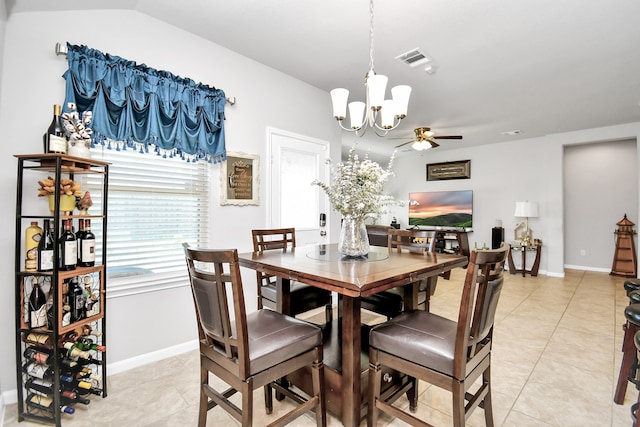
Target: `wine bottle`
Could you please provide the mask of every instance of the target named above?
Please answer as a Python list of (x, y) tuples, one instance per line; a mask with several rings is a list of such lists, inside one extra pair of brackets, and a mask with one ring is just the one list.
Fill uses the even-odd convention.
[(80, 266), (81, 257), (82, 245), (82, 241), (84, 234), (85, 220), (83, 219), (79, 219), (78, 222), (78, 230), (75, 234), (77, 242), (77, 265)]
[[(26, 402), (28, 407), (29, 406), (33, 408), (44, 410), (53, 413), (55, 409), (53, 399), (47, 396), (43, 396), (31, 393), (32, 394), (28, 394)], [(75, 409), (71, 407), (65, 405), (61, 405), (60, 409), (62, 413), (73, 414), (75, 411)]]
[(64, 230), (59, 239), (59, 252), (60, 256), (59, 265), (60, 270), (75, 270), (77, 263), (77, 241), (73, 232), (71, 231), (72, 221), (70, 220), (63, 220)]
[[(51, 396), (54, 391), (54, 384), (51, 382), (46, 380), (35, 378), (30, 378), (25, 384), (26, 391), (43, 396)], [(77, 397), (77, 393), (71, 390), (63, 390), (59, 393), (61, 397), (65, 397), (69, 399), (74, 399)]]
[(53, 354), (52, 350), (44, 348), (32, 346), (30, 346), (25, 349), (23, 355), (25, 358), (38, 363), (43, 364), (52, 364), (54, 361)]
[(53, 264), (54, 243), (55, 239), (52, 224), (48, 219), (44, 219), (44, 228), (42, 237), (38, 243), (37, 252), (37, 271), (49, 271), (53, 270), (54, 262)]
[(88, 351), (80, 350), (80, 349), (76, 347), (74, 342), (66, 342), (63, 344), (63, 348), (67, 349), (67, 356), (70, 357), (74, 358), (87, 359), (85, 360), (91, 359), (91, 355)]
[(36, 271), (38, 264), (37, 256), (38, 254), (38, 244), (42, 237), (42, 228), (40, 228), (37, 221), (32, 221), (25, 231), (25, 271)]
[[(55, 371), (51, 366), (35, 362), (27, 361), (23, 366), (23, 372), (32, 377), (41, 379), (52, 380), (55, 375)], [(60, 381), (70, 383), (74, 381), (73, 376), (68, 375), (64, 374), (60, 374), (59, 377)]]
[(26, 343), (29, 344), (49, 348), (53, 348), (53, 344), (52, 340), (51, 335), (43, 333), (31, 332), (29, 333), (23, 334), (22, 340)]
[(75, 342), (75, 346), (80, 349), (85, 351), (92, 350), (103, 352), (106, 351), (106, 346), (96, 344), (91, 338), (87, 337), (79, 337)]
[(102, 365), (102, 360), (96, 359), (92, 357), (84, 358), (78, 357), (80, 358), (75, 359), (75, 361), (78, 365), (85, 366), (93, 364), (98, 365)]
[(84, 292), (78, 281), (78, 277), (74, 277), (70, 280), (68, 293), (69, 299), (69, 303), (71, 316), (70, 321), (72, 322), (76, 322), (85, 318), (85, 301)]
[(47, 324), (47, 316), (46, 297), (38, 282), (38, 278), (37, 276), (33, 278), (33, 283), (31, 292), (29, 296), (29, 309), (30, 327), (31, 329), (45, 327)]
[(61, 402), (65, 405), (71, 405), (76, 403), (80, 403), (86, 405), (90, 404), (90, 400), (86, 398), (81, 396), (74, 392), (74, 397), (70, 398), (66, 396), (61, 395)]
[(53, 118), (45, 136), (45, 153), (56, 153), (65, 154), (67, 151), (67, 142), (60, 116), (61, 110), (61, 106), (57, 104), (54, 104), (53, 109)]
[(91, 220), (87, 218), (84, 222), (84, 227), (81, 239), (80, 237), (79, 256), (78, 265), (84, 267), (95, 266), (95, 236), (91, 229)]

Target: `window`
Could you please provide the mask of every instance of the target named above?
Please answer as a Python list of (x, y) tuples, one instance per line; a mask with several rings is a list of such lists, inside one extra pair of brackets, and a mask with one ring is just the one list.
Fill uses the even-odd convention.
[[(119, 151), (99, 146), (91, 150), (93, 159), (110, 162), (108, 181), (107, 260), (108, 296), (117, 296), (179, 286), (189, 285), (182, 243), (186, 241), (193, 245), (207, 246), (209, 214), (209, 164), (205, 162), (191, 163), (178, 158), (165, 158), (150, 153), (142, 154), (133, 149)], [(89, 175), (85, 187), (91, 192), (94, 210), (101, 209), (100, 181), (92, 182)], [(97, 240), (101, 241), (101, 223), (91, 224)], [(99, 247), (97, 255), (98, 259), (103, 259)]]

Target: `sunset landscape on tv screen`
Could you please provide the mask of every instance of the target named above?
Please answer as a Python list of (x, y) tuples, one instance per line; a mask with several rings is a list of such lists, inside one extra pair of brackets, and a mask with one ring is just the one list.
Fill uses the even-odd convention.
[(409, 225), (414, 226), (451, 228), (468, 228), (472, 227), (472, 190), (466, 191), (419, 192), (408, 194), (411, 201), (409, 208)]

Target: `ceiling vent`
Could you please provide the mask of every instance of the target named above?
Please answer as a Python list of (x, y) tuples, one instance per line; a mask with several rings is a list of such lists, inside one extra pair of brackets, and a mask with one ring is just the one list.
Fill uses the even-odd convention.
[(415, 48), (396, 57), (396, 59), (400, 60), (411, 67), (415, 67), (426, 63), (432, 60), (422, 52), (421, 52), (419, 48)]

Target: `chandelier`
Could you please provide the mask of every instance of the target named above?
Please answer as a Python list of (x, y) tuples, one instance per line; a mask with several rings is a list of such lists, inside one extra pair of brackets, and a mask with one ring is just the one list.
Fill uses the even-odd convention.
[(350, 120), (350, 127), (345, 127), (342, 122), (346, 117), (347, 104), (349, 92), (346, 88), (337, 88), (330, 91), (334, 116), (343, 130), (355, 132), (357, 136), (363, 136), (368, 127), (372, 127), (378, 136), (384, 136), (391, 130), (395, 129), (406, 116), (411, 89), (409, 85), (398, 85), (391, 89), (392, 99), (384, 99), (388, 77), (375, 73), (373, 63), (374, 43), (374, 33), (373, 29), (374, 17), (374, 9), (373, 0), (370, 0), (370, 36), (369, 69), (365, 77), (366, 102), (355, 101), (348, 104)]

